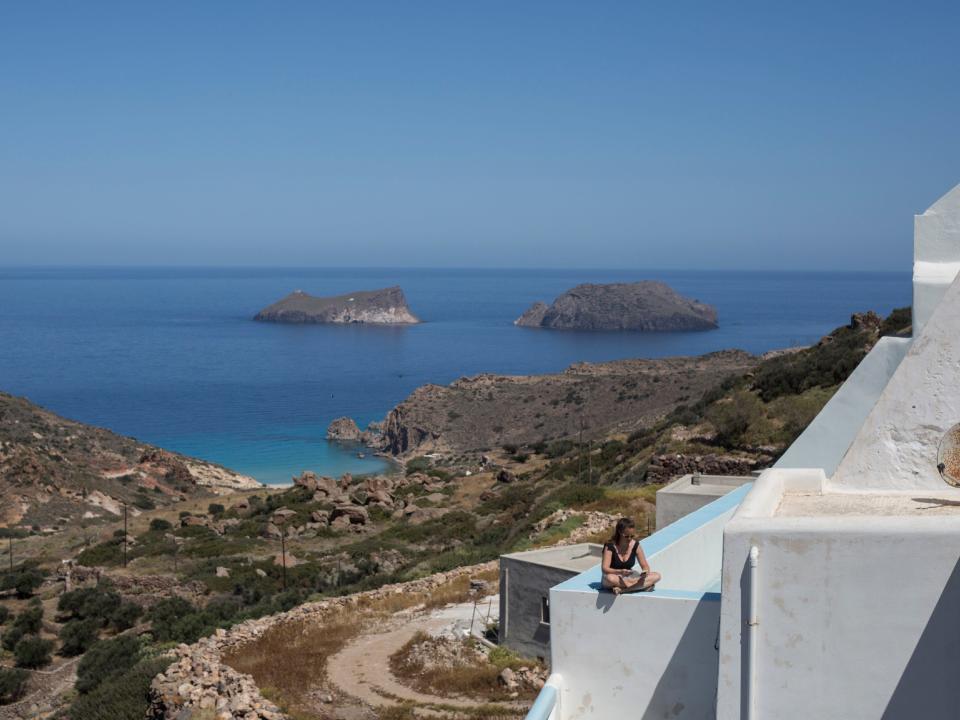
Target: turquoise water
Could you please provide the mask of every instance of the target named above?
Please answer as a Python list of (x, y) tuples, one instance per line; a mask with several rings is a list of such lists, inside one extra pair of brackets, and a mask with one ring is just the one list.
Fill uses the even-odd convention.
[[(910, 276), (905, 273), (756, 273), (604, 270), (556, 271), (333, 269), (81, 269), (0, 269), (0, 389), (26, 397), (63, 415), (222, 464), (272, 483), (286, 482), (305, 468), (328, 474), (382, 470), (383, 461), (323, 439), (330, 419), (347, 414), (362, 424), (381, 418), (416, 387), (427, 382), (446, 384), (460, 376), (484, 372), (528, 374), (560, 371), (574, 362), (695, 354), (733, 347), (758, 352), (812, 342), (849, 319), (850, 313), (870, 309), (883, 313), (910, 303)], [(517, 328), (511, 322), (535, 300), (549, 300), (577, 283), (663, 279), (680, 292), (717, 306), (721, 328), (697, 333), (579, 333)], [(412, 310), (426, 322), (412, 327), (294, 326), (255, 323), (250, 318), (261, 308), (297, 288), (316, 294), (334, 294), (401, 284)]]

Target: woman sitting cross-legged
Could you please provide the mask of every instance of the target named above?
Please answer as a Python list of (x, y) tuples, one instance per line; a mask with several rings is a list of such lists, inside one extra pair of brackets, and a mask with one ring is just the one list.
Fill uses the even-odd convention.
[[(628, 518), (621, 518), (616, 524), (613, 536), (609, 542), (604, 545), (602, 557), (602, 585), (616, 594), (639, 591), (653, 590), (654, 585), (662, 578), (659, 573), (651, 571), (643, 550), (636, 538), (635, 522)], [(632, 568), (638, 561), (641, 571), (638, 575)]]

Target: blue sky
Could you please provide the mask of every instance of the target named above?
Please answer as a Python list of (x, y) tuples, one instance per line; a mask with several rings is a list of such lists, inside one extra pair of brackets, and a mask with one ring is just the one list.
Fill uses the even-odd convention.
[(0, 4), (0, 264), (81, 264), (577, 267), (905, 270), (911, 262), (912, 218), (960, 180), (957, 3), (721, 3), (447, 2), (432, 3), (210, 2), (186, 3), (26, 2)]

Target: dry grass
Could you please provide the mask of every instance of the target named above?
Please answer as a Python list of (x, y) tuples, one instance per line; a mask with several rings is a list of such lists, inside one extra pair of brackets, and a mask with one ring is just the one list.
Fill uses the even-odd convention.
[[(412, 658), (415, 648), (420, 644), (432, 642), (433, 638), (425, 633), (419, 632), (390, 658), (391, 671), (405, 684), (421, 692), (447, 698), (460, 697), (490, 701), (501, 701), (510, 699), (506, 690), (499, 684), (498, 676), (506, 666), (515, 669), (532, 663), (523, 661), (511, 653), (498, 649), (492, 653), (489, 660), (483, 659), (472, 665), (448, 665), (426, 668)], [(538, 692), (531, 689), (520, 690), (519, 699), (533, 699)]]
[(430, 592), (404, 592), (373, 598), (364, 597), (355, 605), (308, 620), (276, 624), (255, 641), (231, 649), (223, 658), (224, 663), (238, 671), (250, 674), (268, 697), (294, 718), (320, 718), (308, 694), (325, 680), (327, 661), (360, 633), (363, 628), (400, 611), (419, 606), (431, 608), (469, 600), (471, 596), (469, 585), (471, 577), (495, 582), (499, 575), (496, 568), (479, 573), (463, 575)]

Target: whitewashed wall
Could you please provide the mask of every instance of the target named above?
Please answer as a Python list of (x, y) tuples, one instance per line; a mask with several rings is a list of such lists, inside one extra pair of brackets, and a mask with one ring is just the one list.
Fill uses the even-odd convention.
[(756, 677), (756, 718), (816, 718), (820, 720), (861, 720), (960, 717), (960, 687), (955, 673), (960, 664), (960, 517), (769, 517), (777, 506), (776, 497), (791, 480), (775, 471), (755, 485), (756, 498), (747, 499), (725, 530), (717, 719), (738, 720), (744, 716), (746, 691), (742, 646), (749, 588), (746, 562), (751, 545), (758, 546), (759, 640)]

